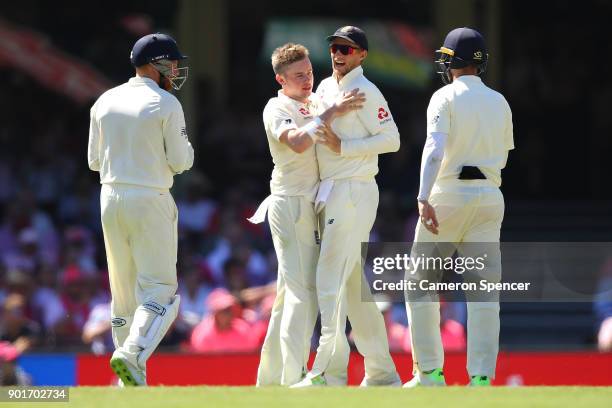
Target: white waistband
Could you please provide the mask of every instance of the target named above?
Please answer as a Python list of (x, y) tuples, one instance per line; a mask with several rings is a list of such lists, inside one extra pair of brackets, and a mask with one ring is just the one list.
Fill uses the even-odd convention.
[(159, 188), (132, 184), (116, 183), (102, 183), (102, 189), (109, 189), (117, 191), (134, 191), (155, 192), (168, 193), (170, 189)]

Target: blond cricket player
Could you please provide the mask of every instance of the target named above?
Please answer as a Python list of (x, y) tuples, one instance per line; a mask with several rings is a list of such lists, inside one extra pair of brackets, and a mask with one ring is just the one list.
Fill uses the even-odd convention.
[(334, 75), (322, 81), (316, 92), (324, 108), (347, 90), (357, 88), (366, 95), (364, 107), (335, 120), (331, 125), (319, 130), (316, 149), (321, 182), (315, 204), (321, 228), (321, 247), (316, 273), (316, 287), (322, 327), (317, 354), (311, 370), (295, 387), (307, 387), (327, 384), (327, 376), (332, 372), (337, 373), (339, 357), (333, 358), (340, 348), (346, 348), (347, 341), (345, 333), (347, 314), (350, 321), (357, 348), (364, 357), (365, 375), (361, 386), (384, 385), (402, 385), (390, 355), (383, 317), (371, 297), (362, 269), (361, 244), (369, 241), (369, 234), (375, 220), (378, 203), (378, 189), (375, 179), (378, 169), (378, 154), (398, 151), (400, 144), (399, 133), (389, 110), (388, 104), (377, 87), (365, 78), (361, 64), (367, 55), (368, 45), (365, 33), (357, 27), (347, 26), (339, 29), (328, 38)]
[(145, 36), (137, 41), (132, 49), (131, 60), (137, 74), (127, 82), (104, 93), (92, 106), (88, 150), (88, 162), (91, 169), (100, 173), (101, 189), (101, 216), (112, 297), (111, 313), (113, 338), (116, 349), (110, 361), (111, 367), (124, 385), (146, 385), (146, 363), (177, 316), (180, 298), (175, 294), (177, 287), (176, 265), (177, 257), (177, 209), (169, 190), (173, 183), (173, 176), (191, 168), (194, 158), (194, 151), (188, 139), (181, 104), (169, 91), (180, 88), (186, 79), (187, 67), (179, 68), (178, 62), (186, 58), (180, 53), (176, 43), (171, 37), (158, 33)]
[[(427, 112), (427, 136), (422, 159), (418, 205), (421, 221), (416, 227), (415, 244), (424, 249), (426, 243), (453, 243), (448, 248), (455, 248), (455, 244), (469, 248), (488, 248), (487, 268), (477, 275), (463, 279), (485, 279), (491, 282), (499, 282), (501, 278), (501, 256), (499, 252), (500, 230), (504, 213), (504, 200), (499, 188), (501, 184), (501, 170), (505, 167), (509, 150), (514, 149), (511, 110), (503, 96), (485, 85), (479, 76), (485, 70), (488, 56), (483, 37), (477, 31), (467, 28), (458, 28), (449, 33), (438, 53), (438, 72), (447, 85), (435, 92), (431, 99)], [(440, 312), (437, 294), (427, 298), (424, 294), (406, 292), (407, 306), (412, 342), (414, 377), (404, 387), (445, 385), (443, 370), (444, 357), (440, 331)], [(467, 369), (471, 385), (489, 385), (495, 373), (499, 336), (499, 301), (496, 292), (487, 299), (466, 293), (468, 317)], [(413, 275), (407, 274), (408, 278), (420, 278), (420, 270)], [(469, 243), (493, 243), (476, 245), (470, 247)]]
[(312, 92), (313, 82), (313, 72), (307, 49), (301, 45), (289, 43), (275, 49), (271, 58), (276, 80), (282, 89), (278, 91), (278, 96), (270, 99), (264, 110), (263, 119), (274, 167), (270, 184), (271, 195), (263, 201), (250, 221), (256, 223), (262, 222), (267, 212), (278, 263), (277, 293), (261, 355), (257, 378), (257, 385), (291, 385), (300, 381), (305, 370), (310, 348), (310, 343), (317, 312), (317, 304), (315, 290), (315, 272), (319, 251), (319, 238), (317, 217), (314, 211), (314, 201), (319, 183), (319, 173), (314, 145), (315, 131), (321, 126), (350, 111), (361, 108), (364, 96), (356, 91), (340, 96), (326, 111), (319, 112), (316, 97)]

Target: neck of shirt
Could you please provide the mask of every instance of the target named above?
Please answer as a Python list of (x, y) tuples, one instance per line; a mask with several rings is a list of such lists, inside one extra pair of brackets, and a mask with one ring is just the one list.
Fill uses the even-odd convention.
[(305, 101), (301, 101), (290, 97), (285, 94), (282, 89), (278, 91), (278, 97), (281, 98), (285, 98), (293, 103), (301, 105), (306, 105), (310, 102), (310, 98), (309, 98)]
[(130, 78), (128, 82), (131, 84), (141, 84), (158, 85), (153, 79), (146, 77), (139, 76), (135, 76), (135, 77)]
[(459, 81), (465, 83), (482, 83), (482, 81), (480, 77), (476, 75), (463, 75), (454, 79), (454, 81)]
[(339, 81), (335, 78), (338, 84), (339, 89), (347, 86), (357, 78), (362, 75), (363, 75), (363, 69), (361, 65), (359, 65), (342, 77)]

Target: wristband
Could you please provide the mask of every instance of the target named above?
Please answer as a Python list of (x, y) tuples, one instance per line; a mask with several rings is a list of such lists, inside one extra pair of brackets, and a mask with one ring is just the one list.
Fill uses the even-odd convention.
[(312, 121), (303, 126), (300, 130), (308, 134), (312, 140), (314, 143), (315, 141), (315, 134), (314, 132), (318, 126), (322, 124), (322, 122), (320, 118), (319, 117), (315, 117)]

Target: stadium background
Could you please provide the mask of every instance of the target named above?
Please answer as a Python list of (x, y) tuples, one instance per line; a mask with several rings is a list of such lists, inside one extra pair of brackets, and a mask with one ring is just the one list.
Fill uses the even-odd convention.
[[(612, 118), (607, 111), (612, 85), (607, 69), (610, 57), (601, 47), (612, 6), (608, 1), (546, 1), (460, 0), (368, 2), (362, 5), (346, 0), (293, 3), (277, 1), (249, 2), (220, 0), (64, 2), (24, 1), (0, 4), (0, 70), (4, 86), (0, 96), (0, 246), (1, 362), (4, 370), (16, 369), (17, 380), (29, 379), (35, 384), (108, 384), (112, 379), (106, 367), (107, 338), (82, 339), (86, 324), (104, 320), (108, 302), (105, 256), (100, 231), (97, 174), (87, 170), (85, 157), (90, 106), (100, 93), (132, 76), (128, 52), (139, 36), (160, 30), (175, 35), (184, 54), (190, 55), (190, 79), (178, 95), (185, 108), (190, 138), (196, 149), (196, 163), (190, 173), (177, 177), (173, 191), (180, 211), (179, 277), (181, 291), (192, 299), (160, 350), (169, 353), (151, 362), (161, 366), (171, 360), (186, 368), (185, 382), (251, 384), (273, 292), (275, 260), (267, 227), (250, 226), (245, 219), (267, 193), (271, 162), (261, 120), (263, 105), (277, 91), (267, 57), (273, 47), (292, 39), (312, 48), (316, 84), (330, 73), (324, 37), (339, 25), (352, 24), (366, 28), (372, 48), (365, 70), (386, 95), (402, 136), (401, 152), (380, 157), (381, 203), (372, 239), (383, 241), (411, 241), (416, 219), (414, 202), (424, 133), (424, 113), (430, 94), (441, 85), (432, 68), (432, 53), (452, 27), (468, 25), (480, 29), (488, 40), (491, 60), (484, 81), (505, 94), (513, 110), (516, 147), (503, 174), (507, 216), (501, 236), (507, 241), (610, 241), (612, 196), (609, 186)], [(503, 304), (499, 383), (526, 384), (566, 381), (553, 375), (580, 365), (588, 374), (572, 380), (584, 384), (612, 384), (610, 351), (597, 351), (599, 325), (612, 315), (610, 303)], [(249, 334), (239, 349), (211, 355), (207, 345), (191, 340), (194, 327), (213, 318), (206, 296), (217, 287), (227, 288), (239, 300), (231, 313), (240, 321), (235, 334)], [(459, 374), (463, 363), (465, 311), (460, 303), (445, 306), (449, 346), (454, 348), (448, 359), (451, 381), (465, 381)], [(402, 305), (391, 305), (385, 313), (397, 336), (394, 352), (404, 380), (411, 369), (405, 341), (405, 312)], [(359, 380), (359, 357), (352, 357), (351, 381)], [(601, 277), (611, 280), (611, 262), (602, 265)], [(161, 376), (152, 382), (175, 383), (183, 380)], [(546, 377), (537, 368), (547, 368)]]

